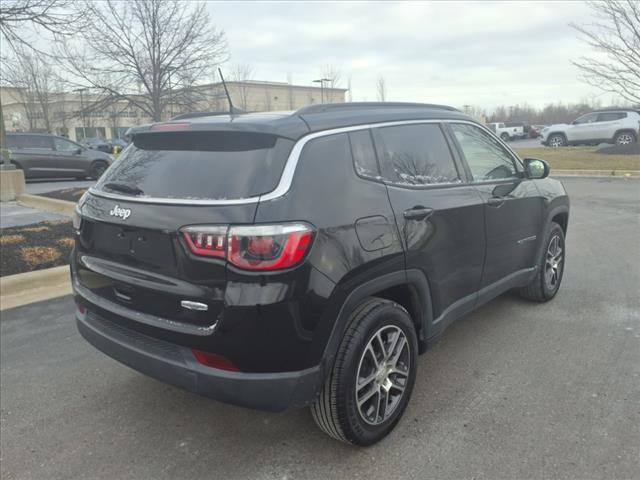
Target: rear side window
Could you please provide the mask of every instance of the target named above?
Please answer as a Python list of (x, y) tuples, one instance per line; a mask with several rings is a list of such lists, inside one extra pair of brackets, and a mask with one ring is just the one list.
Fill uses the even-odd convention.
[(7, 135), (7, 144), (10, 149), (34, 149), (53, 150), (53, 145), (52, 138), (47, 136), (39, 135)]
[(597, 122), (602, 122), (619, 120), (626, 117), (627, 115), (626, 113), (622, 112), (607, 112), (603, 113), (599, 113)]
[(362, 130), (349, 133), (349, 137), (355, 169), (358, 175), (371, 178), (379, 178), (380, 176), (375, 152), (370, 132), (369, 130)]
[(213, 132), (171, 132), (139, 134), (102, 178), (96, 188), (122, 195), (122, 189), (105, 186), (109, 183), (119, 183), (138, 191), (140, 196), (162, 198), (217, 200), (241, 199), (270, 192), (276, 187), (293, 144), (290, 140), (267, 134), (248, 132)]
[(385, 180), (396, 185), (425, 185), (455, 183), (460, 181), (450, 150), (439, 125), (433, 124), (417, 124), (378, 128), (374, 132), (381, 162), (382, 174)]
[(11, 135), (7, 135), (6, 138), (7, 145), (8, 149), (18, 149), (23, 148), (24, 143), (21, 136)]

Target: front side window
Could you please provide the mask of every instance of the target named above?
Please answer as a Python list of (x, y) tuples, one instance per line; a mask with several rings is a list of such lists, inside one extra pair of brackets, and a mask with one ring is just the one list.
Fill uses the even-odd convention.
[(406, 186), (456, 183), (461, 181), (452, 156), (439, 124), (416, 124), (379, 128), (374, 130), (376, 141), (380, 155), (382, 174), (385, 180), (393, 184)]
[(55, 150), (63, 152), (73, 152), (77, 151), (80, 147), (79, 145), (67, 140), (60, 138), (54, 138)]
[(481, 129), (473, 125), (465, 124), (451, 124), (451, 128), (461, 148), (463, 154), (472, 174), (474, 181), (478, 182), (517, 177), (518, 173), (511, 155), (501, 146), (497, 140)]
[(594, 113), (590, 113), (582, 116), (577, 119), (572, 123), (576, 125), (592, 123), (598, 121), (598, 114)]

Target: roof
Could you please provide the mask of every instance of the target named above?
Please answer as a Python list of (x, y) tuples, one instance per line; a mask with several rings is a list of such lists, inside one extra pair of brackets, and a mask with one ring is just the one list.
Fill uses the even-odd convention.
[[(320, 104), (308, 106), (293, 112), (269, 112), (247, 113), (231, 115), (219, 112), (186, 114), (163, 124), (190, 122), (190, 131), (216, 130), (249, 131), (267, 133), (296, 140), (309, 133), (325, 130), (351, 126), (398, 121), (429, 119), (449, 119), (472, 120), (470, 117), (451, 107), (431, 104), (383, 102), (359, 102), (353, 103)], [(142, 133), (154, 128), (152, 124), (131, 129), (130, 134)]]

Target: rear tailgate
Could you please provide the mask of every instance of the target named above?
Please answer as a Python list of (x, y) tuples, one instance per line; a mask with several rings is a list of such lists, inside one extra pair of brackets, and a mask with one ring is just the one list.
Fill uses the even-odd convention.
[(293, 141), (263, 134), (218, 132), (164, 132), (140, 135), (81, 202), (79, 208), (82, 219), (73, 259), (74, 281), (77, 292), (91, 302), (111, 312), (125, 313), (142, 323), (164, 325), (168, 329), (196, 335), (206, 334), (208, 328), (216, 323), (223, 308), (226, 283), (226, 263), (224, 259), (196, 256), (189, 250), (180, 232), (181, 228), (194, 225), (252, 224), (260, 195), (276, 188)]
[[(252, 223), (257, 204), (194, 207), (144, 204), (102, 198), (89, 194), (81, 208), (83, 220), (77, 243), (75, 257), (76, 279), (79, 285), (108, 302), (113, 302), (133, 310), (166, 319), (187, 323), (199, 328), (214, 325), (222, 308), (226, 279), (226, 268), (223, 260), (196, 257), (189, 252), (179, 232), (182, 226), (198, 223), (225, 224), (230, 223)], [(132, 212), (126, 219), (114, 218), (110, 213), (116, 207)], [(182, 301), (206, 304), (206, 310), (183, 308)]]

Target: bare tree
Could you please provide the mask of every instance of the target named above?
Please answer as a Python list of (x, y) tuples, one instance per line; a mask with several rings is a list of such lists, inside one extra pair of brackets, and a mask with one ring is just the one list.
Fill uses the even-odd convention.
[(570, 25), (579, 32), (581, 38), (591, 47), (595, 50), (596, 55), (581, 57), (572, 63), (582, 71), (582, 78), (585, 82), (602, 90), (620, 95), (628, 101), (640, 103), (640, 4), (635, 0), (604, 0), (589, 3), (598, 21), (587, 25)]
[(386, 82), (383, 76), (379, 76), (376, 82), (377, 97), (378, 101), (383, 102), (387, 101), (386, 100)]
[[(69, 8), (75, 0), (2, 0), (0, 11), (0, 39), (5, 41), (2, 53), (2, 64), (6, 61), (7, 49), (16, 53), (17, 49), (36, 51), (40, 54), (45, 54), (37, 50), (26, 31), (25, 27), (35, 28), (37, 30), (45, 31), (55, 37), (71, 35), (84, 27), (81, 21), (84, 17), (83, 12), (79, 11), (71, 12)], [(8, 155), (5, 155), (6, 136), (3, 116), (0, 114), (0, 156), (3, 164), (8, 161)], [(2, 108), (0, 103), (0, 112)]]
[(47, 132), (52, 133), (52, 118), (50, 107), (53, 91), (53, 78), (51, 65), (39, 56), (32, 53), (19, 44), (16, 48), (16, 56), (10, 59), (5, 59), (2, 63), (2, 76), (5, 84), (15, 88), (17, 97), (25, 112), (27, 118), (29, 130), (43, 129)]
[(60, 43), (59, 53), (67, 73), (70, 77), (69, 84), (78, 87), (89, 88), (97, 94), (97, 102), (125, 100), (142, 111), (154, 121), (162, 120), (170, 105), (188, 108), (204, 99), (204, 90), (194, 88), (198, 79), (211, 77), (214, 68), (226, 58), (227, 48), (224, 33), (211, 25), (205, 3), (174, 0), (132, 0), (128, 2), (105, 0), (98, 2), (83, 0), (74, 7), (85, 12), (89, 25), (76, 35), (75, 43), (65, 38)]
[(43, 30), (55, 36), (70, 35), (76, 32), (82, 27), (79, 23), (83, 17), (82, 12), (69, 9), (74, 4), (74, 0), (2, 0), (2, 7), (0, 11), (0, 32), (9, 45), (11, 49), (26, 48), (30, 50), (36, 50), (24, 28), (29, 27)]
[(239, 94), (239, 98), (240, 108), (245, 111), (248, 110), (248, 99), (250, 88), (246, 83), (247, 81), (251, 80), (254, 74), (254, 70), (252, 66), (248, 64), (240, 64), (231, 65), (231, 80), (238, 82), (236, 88)]

